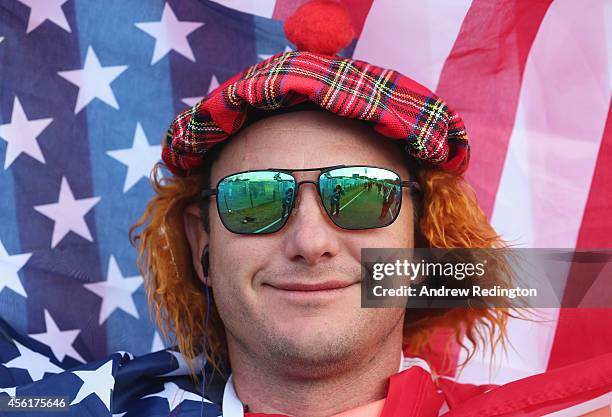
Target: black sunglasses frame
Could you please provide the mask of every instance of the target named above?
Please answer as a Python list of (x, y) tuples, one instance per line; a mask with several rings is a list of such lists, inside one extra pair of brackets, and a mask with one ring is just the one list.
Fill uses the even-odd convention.
[[(372, 165), (336, 165), (327, 167), (313, 168), (292, 169), (282, 168), (273, 168), (250, 170), (236, 172), (225, 176), (219, 180), (214, 188), (203, 189), (200, 194), (202, 199), (207, 199), (212, 196), (216, 196), (220, 184), (226, 179), (236, 175), (254, 172), (279, 172), (289, 175), (294, 179), (295, 187), (293, 202), (297, 201), (300, 185), (306, 183), (310, 183), (316, 186), (317, 191), (320, 200), (328, 216), (336, 226), (344, 230), (367, 230), (387, 227), (394, 223), (401, 211), (402, 198), (396, 215), (390, 223), (383, 226), (378, 226), (362, 228), (347, 228), (339, 225), (327, 209), (324, 202), (320, 187), (320, 179), (326, 173), (336, 169), (345, 168), (376, 168), (385, 170), (394, 173), (400, 181), (399, 184), (400, 188), (408, 188), (413, 192), (420, 193), (421, 189), (420, 184), (415, 181), (402, 181), (400, 175), (391, 169)], [(231, 230), (225, 222), (221, 214), (221, 210), (218, 199), (216, 199), (216, 204), (220, 219), (227, 230), (233, 233), (243, 235), (262, 235), (275, 233), (283, 229), (288, 222), (295, 204), (291, 205), (288, 210), (287, 215), (281, 227), (273, 231), (257, 233), (248, 232), (244, 233)], [(321, 171), (317, 181), (310, 180), (298, 181), (293, 174), (295, 172), (307, 172), (310, 171)]]

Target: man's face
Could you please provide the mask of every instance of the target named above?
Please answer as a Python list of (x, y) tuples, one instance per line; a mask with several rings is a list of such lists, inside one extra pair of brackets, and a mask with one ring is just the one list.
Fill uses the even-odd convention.
[[(226, 328), (230, 352), (255, 356), (260, 362), (303, 369), (335, 365), (347, 358), (372, 352), (377, 344), (390, 337), (401, 340), (404, 309), (365, 309), (360, 307), (360, 256), (362, 248), (393, 247), (413, 247), (412, 209), (408, 192), (404, 190), (404, 198), (400, 215), (393, 224), (385, 228), (357, 231), (344, 230), (334, 225), (324, 210), (314, 184), (300, 185), (296, 205), (286, 225), (276, 233), (257, 236), (232, 234), (221, 224), (213, 197), (209, 206), (210, 218), (210, 236), (200, 228), (199, 246), (192, 241), (192, 250), (200, 252), (202, 245), (208, 242), (210, 254), (209, 284), (213, 287), (214, 300)], [(297, 112), (267, 118), (245, 129), (230, 140), (213, 166), (211, 182), (213, 186), (224, 176), (240, 171), (271, 168), (311, 168), (336, 165), (373, 165), (393, 169), (405, 180), (409, 178), (404, 159), (391, 142), (355, 121), (322, 112)], [(310, 291), (298, 291), (318, 284), (325, 285), (331, 283), (347, 285), (341, 289)], [(319, 171), (293, 173), (298, 181), (318, 179)]]

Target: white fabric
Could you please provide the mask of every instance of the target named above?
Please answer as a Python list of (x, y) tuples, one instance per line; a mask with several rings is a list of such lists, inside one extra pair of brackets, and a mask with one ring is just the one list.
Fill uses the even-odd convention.
[[(222, 413), (223, 417), (244, 417), (244, 407), (237, 395), (234, 387), (232, 375), (231, 374), (225, 386), (224, 391), (222, 407)], [(429, 373), (431, 373), (430, 367), (423, 359), (416, 357), (405, 357), (401, 351), (400, 353), (400, 364), (398, 369), (398, 373), (406, 370), (414, 366), (420, 367)]]

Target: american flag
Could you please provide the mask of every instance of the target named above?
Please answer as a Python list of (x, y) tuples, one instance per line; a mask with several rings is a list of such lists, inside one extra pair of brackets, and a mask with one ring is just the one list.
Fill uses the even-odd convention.
[[(0, 364), (0, 392), (37, 392), (35, 380), (70, 369), (49, 386), (72, 385), (74, 405), (83, 402), (95, 416), (110, 412), (108, 387), (119, 366), (151, 352), (165, 365), (150, 372), (158, 376), (181, 369), (180, 360), (166, 350), (148, 315), (143, 285), (136, 266), (136, 253), (127, 240), (127, 231), (140, 215), (153, 192), (146, 178), (161, 154), (160, 142), (172, 118), (237, 72), (276, 53), (294, 48), (285, 38), (281, 23), (305, 0), (139, 0), (0, 0), (0, 189)], [(463, 117), (469, 134), (472, 154), (467, 177), (498, 233), (518, 246), (552, 248), (612, 248), (612, 108), (612, 3), (608, 0), (437, 0), (401, 2), (393, 0), (342, 0), (352, 17), (357, 37), (341, 54), (400, 71), (434, 91)], [(612, 351), (612, 309), (548, 309), (540, 311), (546, 322), (512, 321), (508, 329), (512, 346), (491, 371), (486, 350), (455, 376), (459, 382), (500, 384), (570, 364)], [(167, 399), (180, 393), (187, 403), (199, 400), (174, 381), (159, 384), (158, 406), (172, 412), (174, 403)]]

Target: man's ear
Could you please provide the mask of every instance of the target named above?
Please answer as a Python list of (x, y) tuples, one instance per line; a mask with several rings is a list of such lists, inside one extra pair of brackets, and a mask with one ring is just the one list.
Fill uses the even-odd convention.
[[(184, 230), (191, 249), (192, 258), (192, 262), (199, 279), (204, 283), (206, 282), (203, 272), (201, 260), (204, 247), (209, 244), (209, 235), (205, 231), (201, 223), (201, 212), (197, 202), (187, 205), (183, 213)], [(210, 285), (210, 278), (207, 283)]]

